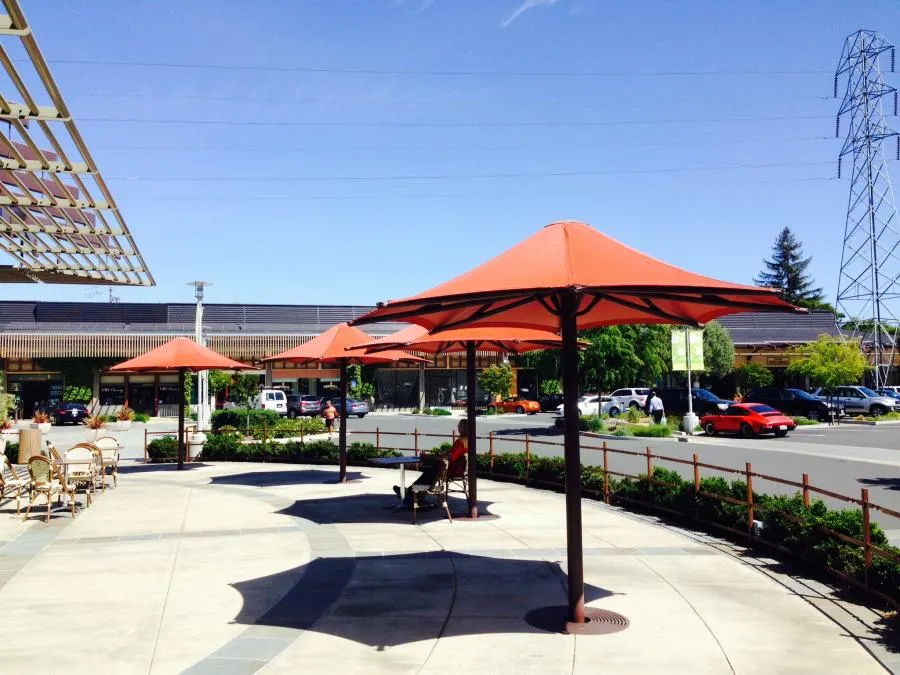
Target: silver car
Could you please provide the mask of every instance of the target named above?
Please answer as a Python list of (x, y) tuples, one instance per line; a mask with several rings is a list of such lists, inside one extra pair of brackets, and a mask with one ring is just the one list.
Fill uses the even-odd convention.
[(821, 399), (837, 404), (845, 410), (848, 415), (863, 415), (877, 417), (890, 412), (900, 412), (900, 401), (888, 396), (881, 395), (864, 386), (842, 386), (829, 390), (822, 388), (816, 388), (811, 394)]

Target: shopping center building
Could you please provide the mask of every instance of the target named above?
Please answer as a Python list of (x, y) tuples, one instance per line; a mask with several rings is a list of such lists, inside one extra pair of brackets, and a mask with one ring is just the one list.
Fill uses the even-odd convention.
[[(50, 408), (63, 397), (67, 386), (90, 387), (94, 403), (105, 414), (126, 403), (138, 412), (162, 416), (177, 415), (177, 374), (108, 374), (103, 371), (116, 362), (136, 356), (179, 335), (194, 337), (195, 304), (0, 301), (0, 384), (18, 397), (19, 415), (30, 416), (37, 408)], [(312, 339), (335, 324), (350, 320), (372, 309), (364, 306), (205, 304), (202, 322), (207, 345), (219, 353), (250, 364)], [(419, 366), (398, 364), (378, 368), (374, 373), (376, 406), (410, 408), (418, 406), (420, 383), (424, 385), (428, 405), (451, 405), (465, 396), (465, 355), (437, 356), (426, 364), (421, 378)], [(276, 362), (257, 371), (261, 381), (297, 393), (325, 394), (336, 392), (339, 370), (316, 365), (298, 366)], [(515, 391), (534, 399), (538, 381), (532, 371), (516, 367)], [(388, 335), (405, 326), (396, 324), (376, 324), (364, 328), (373, 338)], [(477, 367), (482, 368), (501, 361), (504, 356), (479, 352)]]

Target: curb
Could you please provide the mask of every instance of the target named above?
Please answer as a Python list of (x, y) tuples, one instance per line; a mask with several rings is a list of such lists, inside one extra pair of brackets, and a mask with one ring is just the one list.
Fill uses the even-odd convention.
[(850, 420), (843, 420), (839, 425), (877, 426), (900, 426), (900, 420), (873, 421), (867, 420)]

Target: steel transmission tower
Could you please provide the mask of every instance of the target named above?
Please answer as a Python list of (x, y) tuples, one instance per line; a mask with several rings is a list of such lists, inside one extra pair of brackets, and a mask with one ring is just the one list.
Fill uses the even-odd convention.
[(863, 349), (871, 354), (875, 386), (880, 387), (886, 383), (895, 356), (900, 312), (900, 229), (884, 149), (885, 141), (894, 138), (897, 142), (896, 151), (900, 160), (900, 136), (885, 123), (883, 103), (886, 96), (897, 115), (897, 90), (885, 84), (880, 62), (881, 56), (889, 52), (890, 71), (894, 72), (895, 48), (876, 32), (860, 30), (846, 39), (834, 82), (834, 94), (837, 98), (840, 79), (846, 79), (846, 89), (837, 117), (836, 134), (840, 135), (841, 119), (849, 117), (849, 128), (839, 157), (838, 170), (839, 178), (845, 157), (852, 158), (850, 189), (837, 294), (836, 310), (844, 315), (842, 322), (844, 333), (861, 340)]

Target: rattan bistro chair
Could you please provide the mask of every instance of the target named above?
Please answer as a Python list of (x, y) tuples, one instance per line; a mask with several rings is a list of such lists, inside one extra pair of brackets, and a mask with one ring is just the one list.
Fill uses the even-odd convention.
[(117, 485), (118, 466), (120, 457), (120, 451), (121, 447), (117, 439), (110, 436), (97, 438), (94, 444), (101, 453), (103, 465), (103, 470), (100, 477), (102, 489), (106, 488), (106, 476), (111, 475), (113, 479), (115, 488)]
[(445, 458), (440, 458), (427, 455), (423, 457), (423, 461), (427, 458), (440, 464), (440, 466), (431, 485), (412, 485), (409, 489), (412, 495), (413, 517), (413, 522), (415, 525), (417, 518), (417, 512), (420, 506), (420, 501), (427, 496), (433, 496), (438, 504), (443, 507), (447, 516), (452, 524), (453, 519), (449, 509), (447, 497), (447, 482), (448, 460)]
[(53, 461), (61, 461), (62, 458), (59, 452), (50, 440), (46, 440), (47, 451), (45, 456), (49, 457)]
[(16, 499), (16, 513), (20, 515), (20, 498), (23, 492), (28, 493), (30, 485), (30, 478), (18, 475), (8, 457), (4, 453), (2, 456), (2, 466), (0, 466), (0, 499), (7, 498), (14, 494)]
[(67, 495), (70, 499), (72, 515), (74, 519), (76, 509), (75, 498), (75, 487), (66, 478), (55, 464), (46, 457), (34, 456), (29, 459), (28, 466), (31, 482), (30, 490), (31, 499), (23, 520), (27, 520), (31, 510), (35, 503), (37, 496), (42, 495), (47, 499), (47, 511), (45, 523), (50, 521), (51, 503), (54, 496)]
[(97, 477), (96, 460), (95, 456), (96, 450), (88, 444), (79, 444), (66, 451), (65, 458), (67, 465), (66, 477), (76, 490), (83, 490), (86, 496), (86, 505), (90, 507)]
[(468, 453), (459, 461), (454, 463), (453, 467), (448, 467), (446, 486), (446, 491), (449, 497), (449, 493), (458, 493), (463, 494), (468, 502)]

